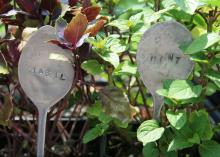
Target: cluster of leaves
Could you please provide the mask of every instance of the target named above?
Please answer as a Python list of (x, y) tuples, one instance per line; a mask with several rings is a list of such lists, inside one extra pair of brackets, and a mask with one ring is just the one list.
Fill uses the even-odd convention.
[(186, 55), (190, 55), (191, 59), (195, 62), (195, 66), (193, 72), (188, 80), (165, 80), (163, 88), (157, 91), (158, 94), (164, 97), (166, 106), (165, 115), (166, 119), (162, 119), (160, 123), (154, 120), (148, 120), (142, 123), (138, 129), (137, 134), (138, 140), (142, 142), (144, 146), (143, 151), (144, 156), (149, 156), (156, 157), (160, 155), (167, 156), (178, 156), (180, 150), (188, 149), (195, 150), (200, 154), (194, 153), (195, 156), (208, 157), (217, 157), (219, 152), (220, 144), (213, 140), (216, 132), (216, 125), (211, 121), (210, 116), (204, 109), (204, 104), (206, 97), (211, 95), (218, 91), (219, 91), (219, 71), (220, 73), (219, 64), (219, 57), (220, 40), (219, 29), (220, 2), (216, 1), (203, 0), (191, 1), (185, 0), (181, 1), (175, 0), (173, 1), (163, 1), (163, 5), (173, 5), (176, 7), (167, 12), (177, 20), (185, 24), (191, 31), (194, 38), (193, 42), (188, 45), (181, 45), (181, 48)]
[[(31, 33), (38, 27), (45, 25), (53, 25), (56, 30), (57, 40), (47, 41), (63, 48), (71, 50), (74, 59), (75, 77), (71, 93), (61, 102), (50, 111), (48, 118), (55, 117), (56, 121), (52, 128), (47, 147), (52, 151), (46, 152), (62, 156), (73, 155), (78, 156), (88, 154), (95, 154), (96, 150), (86, 150), (85, 144), (89, 144), (98, 137), (115, 136), (120, 139), (116, 142), (110, 138), (108, 142), (100, 143), (100, 156), (111, 154), (111, 150), (120, 147), (117, 156), (128, 156), (132, 154), (136, 156), (141, 154), (141, 143), (143, 143), (143, 155), (154, 157), (162, 156), (173, 157), (180, 155), (185, 156), (192, 151), (198, 152), (203, 157), (218, 157), (220, 146), (214, 137), (218, 130), (214, 123), (210, 121), (210, 117), (204, 108), (205, 98), (220, 90), (220, 34), (220, 2), (216, 0), (107, 0), (71, 0), (67, 1), (51, 0), (36, 1), (32, 0), (0, 0), (0, 63), (0, 93), (3, 98), (0, 119), (1, 124), (9, 127), (10, 131), (22, 137), (26, 142), (24, 148), (29, 148), (30, 153), (34, 147), (28, 147), (27, 143), (33, 146), (35, 142), (33, 139), (35, 131), (33, 125), (27, 123), (28, 129), (31, 134), (24, 132), (23, 121), (15, 122), (10, 120), (24, 112), (35, 115), (36, 113), (31, 104), (22, 91), (18, 83), (16, 69), (21, 50)], [(143, 33), (155, 23), (170, 20), (175, 20), (185, 25), (192, 33), (194, 40), (188, 45), (179, 46), (185, 54), (190, 56), (195, 63), (193, 71), (188, 80), (165, 80), (163, 88), (156, 92), (165, 98), (165, 105), (160, 122), (151, 119), (152, 98), (141, 81), (138, 73), (135, 58), (137, 47)], [(75, 124), (69, 129), (57, 120), (66, 113), (75, 117), (80, 116), (80, 111), (87, 105), (86, 115), (89, 119), (84, 125), (79, 134), (74, 134)], [(134, 123), (138, 123), (145, 120), (136, 131), (132, 127)], [(54, 139), (53, 134), (56, 127), (59, 132), (59, 136)], [(127, 142), (130, 146), (132, 151), (127, 151)], [(14, 135), (6, 135), (13, 140)], [(63, 144), (58, 144), (60, 139)], [(5, 129), (0, 132), (5, 133)], [(135, 135), (137, 130), (137, 139)]]

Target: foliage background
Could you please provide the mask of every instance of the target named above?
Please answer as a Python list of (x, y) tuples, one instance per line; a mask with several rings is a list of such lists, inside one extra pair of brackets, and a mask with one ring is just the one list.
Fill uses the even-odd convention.
[[(51, 25), (56, 27), (58, 33), (64, 31), (64, 34), (58, 35), (58, 40), (50, 42), (71, 49), (74, 60), (75, 76), (71, 92), (61, 101), (51, 108), (47, 118), (46, 156), (137, 156), (149, 156), (153, 157), (162, 156), (169, 157), (184, 156), (219, 157), (220, 149), (218, 133), (219, 129), (218, 122), (212, 121), (204, 106), (206, 97), (218, 92), (220, 88), (220, 47), (219, 43), (220, 39), (220, 1), (216, 0), (104, 0), (44, 0), (40, 1), (30, 0), (0, 0), (0, 92), (1, 104), (0, 108), (1, 138), (0, 155), (13, 157), (18, 156), (35, 156), (37, 117), (37, 111), (31, 101), (27, 98), (19, 84), (17, 76), (17, 65), (21, 51), (33, 31), (44, 25)], [(160, 122), (151, 119), (152, 109), (152, 98), (140, 79), (137, 69), (135, 59), (138, 44), (144, 32), (156, 22), (175, 20), (186, 26), (192, 33), (194, 40), (190, 45), (183, 45), (182, 49), (184, 53), (188, 54), (196, 64), (190, 77), (186, 80), (165, 80), (164, 87), (157, 93), (165, 97), (165, 103)], [(85, 37), (85, 41), (80, 46), (76, 46), (80, 39), (90, 31), (90, 37)], [(78, 36), (73, 32), (77, 29), (81, 32)], [(64, 38), (66, 42), (60, 42), (59, 38)]]

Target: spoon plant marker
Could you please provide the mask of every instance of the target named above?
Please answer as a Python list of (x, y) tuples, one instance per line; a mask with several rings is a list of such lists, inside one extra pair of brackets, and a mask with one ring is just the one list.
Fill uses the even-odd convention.
[(20, 83), (23, 89), (27, 96), (31, 99), (38, 109), (39, 115), (38, 129), (37, 142), (37, 157), (44, 157), (45, 132), (47, 112), (52, 105), (56, 104), (59, 100), (65, 96), (70, 89), (72, 85), (74, 75), (74, 71), (72, 66), (71, 53), (69, 50), (65, 50), (58, 46), (47, 42), (50, 40), (56, 39), (55, 30), (52, 26), (43, 26), (36, 32), (32, 36), (23, 49), (19, 62), (18, 67), (18, 74)]
[(158, 89), (162, 88), (164, 80), (169, 79), (186, 79), (189, 75), (192, 70), (194, 63), (190, 60), (188, 56), (184, 55), (182, 51), (179, 47), (184, 44), (188, 44), (192, 41), (192, 37), (190, 32), (181, 24), (174, 21), (167, 21), (169, 22), (164, 22), (156, 24), (146, 31), (143, 36), (139, 44), (136, 57), (137, 61), (138, 70), (143, 81), (145, 85), (148, 89), (151, 94), (152, 94), (153, 100), (154, 105), (153, 118), (159, 120), (160, 118), (160, 113), (163, 103), (163, 97), (159, 96), (156, 92)]

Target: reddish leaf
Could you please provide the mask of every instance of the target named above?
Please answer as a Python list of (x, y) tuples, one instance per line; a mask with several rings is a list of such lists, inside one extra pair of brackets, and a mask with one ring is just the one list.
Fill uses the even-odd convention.
[(52, 13), (55, 7), (61, 7), (61, 5), (60, 0), (42, 0), (41, 4), (41, 8), (47, 10), (51, 13)]
[(29, 13), (33, 13), (35, 11), (36, 7), (36, 1), (32, 0), (16, 0), (16, 2), (20, 8), (24, 11)]
[(87, 28), (86, 33), (90, 33), (90, 36), (95, 36), (100, 30), (101, 29), (102, 29), (104, 25), (106, 22), (107, 21), (100, 19), (102, 20), (100, 20), (96, 23), (94, 24), (96, 25), (94, 25), (88, 29)]
[(6, 4), (10, 3), (11, 0), (0, 0), (0, 6), (6, 5)]
[(64, 32), (64, 36), (65, 40), (71, 43), (74, 50), (76, 47), (76, 45), (77, 43), (84, 34), (85, 31), (87, 27), (88, 23), (86, 16), (80, 13), (78, 14), (74, 17), (72, 19), (65, 29)]
[(86, 8), (92, 6), (91, 0), (82, 0), (82, 4), (83, 8)]
[(13, 6), (10, 4), (6, 4), (8, 3), (4, 4), (0, 4), (0, 14), (2, 14), (7, 12), (11, 10), (12, 8), (13, 10)]
[(97, 19), (95, 18), (99, 15), (101, 8), (98, 6), (90, 6), (92, 7), (88, 7), (82, 10), (82, 14), (83, 12), (86, 16), (88, 20), (89, 21), (93, 21), (91, 20)]
[(20, 41), (16, 40), (11, 40), (13, 41), (9, 41), (8, 44), (8, 55), (10, 58), (10, 60), (11, 64), (16, 65), (18, 64), (19, 56), (20, 58), (20, 53), (18, 49), (18, 45), (20, 44)]
[(17, 23), (20, 23), (19, 20), (15, 19), (5, 18), (3, 18), (1, 19), (2, 23), (10, 25), (20, 25)]
[(69, 5), (72, 7), (76, 5), (79, 0), (69, 0)]
[(68, 48), (67, 45), (64, 44), (57, 40), (49, 40), (48, 43), (54, 44), (64, 49), (67, 49)]

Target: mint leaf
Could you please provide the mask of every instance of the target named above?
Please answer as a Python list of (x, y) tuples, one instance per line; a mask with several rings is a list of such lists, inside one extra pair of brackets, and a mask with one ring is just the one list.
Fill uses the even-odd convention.
[(185, 111), (179, 111), (175, 112), (168, 110), (166, 113), (167, 118), (171, 125), (177, 129), (181, 129), (183, 127), (187, 120), (187, 116)]
[(146, 145), (148, 143), (153, 142), (159, 139), (160, 139), (163, 134), (165, 129), (164, 128), (159, 126), (159, 123), (155, 120), (148, 120), (144, 122), (139, 126), (139, 127), (137, 131), (137, 137), (139, 141), (143, 143), (143, 145)]
[(194, 54), (202, 51), (203, 50), (208, 48), (216, 43), (220, 41), (220, 35), (217, 33), (210, 33), (208, 34), (204, 34), (199, 37), (192, 42), (186, 49), (184, 53), (187, 54)]
[(93, 75), (97, 75), (103, 72), (104, 71), (103, 67), (98, 61), (94, 60), (87, 60), (89, 61), (84, 61), (81, 65), (82, 69), (83, 69), (88, 73)]
[(218, 142), (213, 141), (209, 140), (211, 141), (204, 141), (203, 144), (202, 143), (199, 147), (199, 152), (201, 156), (202, 157), (219, 157), (220, 151), (220, 144), (216, 143)]

